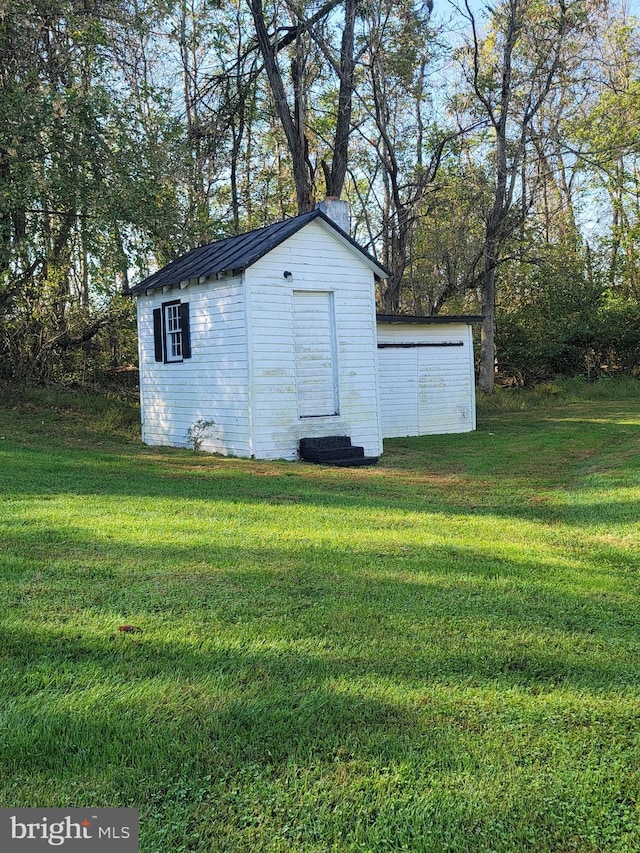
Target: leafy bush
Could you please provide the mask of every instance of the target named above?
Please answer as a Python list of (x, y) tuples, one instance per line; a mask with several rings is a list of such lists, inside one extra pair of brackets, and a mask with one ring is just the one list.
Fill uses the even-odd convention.
[(533, 266), (524, 273), (514, 270), (510, 280), (503, 284), (501, 300), (496, 312), (498, 365), (501, 372), (518, 377), (526, 386), (563, 376), (584, 376), (592, 380), (603, 374), (622, 373), (635, 376), (640, 370), (640, 305), (636, 299), (613, 296), (604, 285), (604, 277), (595, 273), (579, 254), (562, 251), (550, 248), (540, 264)]

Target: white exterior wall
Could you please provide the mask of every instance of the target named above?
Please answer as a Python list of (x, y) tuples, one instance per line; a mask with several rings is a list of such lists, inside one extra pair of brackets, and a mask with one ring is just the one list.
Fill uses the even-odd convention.
[[(243, 279), (237, 278), (202, 284), (193, 283), (184, 288), (175, 287), (165, 292), (155, 291), (150, 296), (142, 295), (137, 298), (142, 430), (142, 442), (152, 445), (189, 446), (187, 432), (199, 419), (214, 420), (215, 424), (203, 440), (202, 449), (227, 455), (251, 456), (251, 442), (248, 394), (249, 373)], [(153, 309), (174, 298), (189, 303), (192, 357), (179, 363), (163, 363), (154, 361)]]
[(464, 323), (438, 324), (398, 324), (378, 323), (378, 344), (463, 344), (451, 346), (437, 346), (383, 347), (378, 350), (382, 434), (384, 438), (471, 431), (475, 429), (475, 383), (471, 326)]
[[(373, 273), (355, 254), (325, 229), (320, 222), (314, 220), (245, 271), (248, 299), (248, 321), (251, 362), (250, 393), (252, 414), (253, 454), (258, 458), (297, 458), (300, 438), (330, 435), (349, 435), (354, 445), (364, 446), (366, 455), (378, 455), (383, 451), (379, 417), (375, 307)], [(332, 301), (335, 318), (335, 348), (336, 352), (339, 414), (319, 417), (300, 417), (298, 409), (293, 307), (293, 291), (333, 293)], [(284, 278), (284, 271), (291, 272), (291, 277)]]

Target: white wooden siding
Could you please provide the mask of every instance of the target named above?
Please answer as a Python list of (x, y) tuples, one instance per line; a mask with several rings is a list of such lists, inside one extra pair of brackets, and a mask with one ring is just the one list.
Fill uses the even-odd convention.
[[(349, 434), (354, 443), (363, 446), (367, 455), (378, 455), (382, 449), (379, 418), (375, 310), (373, 274), (366, 264), (316, 220), (310, 223), (282, 244), (271, 251), (246, 271), (251, 362), (251, 389), (253, 452), (257, 458), (297, 458), (300, 437)], [(332, 293), (335, 322), (335, 344), (339, 414), (316, 417), (299, 417), (296, 371), (296, 345), (294, 331), (294, 291)], [(284, 270), (292, 273), (291, 277), (284, 278)]]
[(463, 432), (475, 429), (475, 391), (471, 327), (463, 323), (440, 324), (401, 324), (395, 325), (380, 323), (378, 327), (378, 343), (388, 345), (378, 350), (382, 432), (384, 438), (429, 434)]
[[(169, 292), (138, 296), (138, 327), (140, 358), (140, 381), (143, 442), (152, 445), (188, 446), (188, 431), (199, 419), (216, 422), (204, 437), (202, 446), (205, 450), (231, 455), (247, 456), (251, 454), (251, 438), (248, 387), (249, 383), (244, 296), (241, 277), (226, 281), (173, 289)], [(153, 310), (164, 302), (177, 299), (190, 304), (190, 324), (192, 357), (176, 364), (165, 364), (154, 361)]]

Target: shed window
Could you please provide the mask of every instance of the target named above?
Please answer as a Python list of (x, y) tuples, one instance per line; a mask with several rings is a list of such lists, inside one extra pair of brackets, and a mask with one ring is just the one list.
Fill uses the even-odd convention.
[(189, 311), (189, 304), (178, 300), (161, 304), (161, 308), (154, 309), (153, 315), (154, 325), (155, 360), (167, 363), (177, 363), (191, 357)]
[(171, 304), (164, 307), (164, 313), (166, 336), (166, 361), (182, 361), (182, 333), (180, 319), (180, 304)]

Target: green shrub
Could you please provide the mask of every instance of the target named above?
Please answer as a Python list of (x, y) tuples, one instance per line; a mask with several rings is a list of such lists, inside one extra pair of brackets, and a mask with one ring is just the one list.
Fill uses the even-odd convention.
[(602, 375), (624, 374), (633, 375), (640, 373), (640, 304), (636, 298), (613, 294), (604, 284), (604, 276), (600, 275), (577, 253), (563, 252), (557, 248), (549, 248), (540, 263), (523, 270), (522, 265), (506, 273), (496, 314), (498, 364), (501, 373), (516, 377), (526, 386), (565, 376), (583, 376), (592, 381)]

